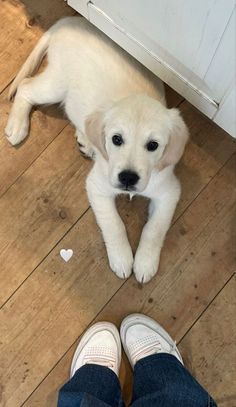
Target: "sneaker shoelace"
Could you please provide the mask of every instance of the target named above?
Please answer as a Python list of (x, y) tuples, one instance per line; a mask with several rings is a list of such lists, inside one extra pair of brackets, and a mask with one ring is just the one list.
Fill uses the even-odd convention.
[(177, 350), (176, 349), (176, 343), (175, 341), (172, 347), (170, 344), (168, 348), (163, 346), (159, 340), (158, 340), (156, 335), (151, 335), (141, 339), (140, 339), (131, 345), (129, 347), (129, 352), (134, 364), (139, 360), (142, 358), (155, 354), (163, 352), (166, 353), (172, 353)]
[(86, 350), (86, 354), (84, 357), (84, 363), (87, 364), (95, 364), (105, 366), (112, 369), (115, 367), (116, 363), (116, 355), (111, 349), (104, 347), (91, 347)]

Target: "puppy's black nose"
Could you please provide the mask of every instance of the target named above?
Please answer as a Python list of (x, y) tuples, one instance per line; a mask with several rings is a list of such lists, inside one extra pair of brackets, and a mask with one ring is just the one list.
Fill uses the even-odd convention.
[(134, 186), (138, 181), (140, 177), (135, 172), (128, 170), (126, 170), (119, 173), (119, 180), (123, 186), (124, 185), (127, 188), (131, 186)]

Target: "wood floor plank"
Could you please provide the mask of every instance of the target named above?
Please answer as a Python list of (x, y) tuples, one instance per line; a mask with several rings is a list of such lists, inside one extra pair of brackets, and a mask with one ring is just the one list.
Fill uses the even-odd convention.
[[(235, 179), (234, 175), (235, 157), (233, 157), (187, 210), (172, 227), (169, 233), (164, 247), (159, 275), (147, 285), (140, 287), (132, 276), (125, 284), (114, 281), (116, 285), (115, 289), (121, 287), (94, 320), (109, 320), (119, 325), (124, 316), (133, 312), (142, 312), (156, 318), (179, 341), (220, 290), (232, 274), (235, 266), (233, 239), (231, 228), (236, 198), (235, 193)], [(71, 357), (76, 345), (72, 347), (24, 405), (28, 407), (35, 407), (41, 405), (49, 407), (56, 405), (57, 389), (67, 380)], [(68, 337), (74, 328), (74, 337), (82, 333), (76, 324), (77, 314), (81, 307), (73, 307), (76, 301), (70, 294), (70, 300), (72, 304), (67, 327), (70, 331)], [(57, 329), (61, 331), (63, 326), (58, 319), (56, 307), (51, 303), (52, 309), (56, 315), (49, 332), (44, 332), (43, 336), (51, 337), (53, 345)], [(124, 387), (126, 401), (129, 397), (128, 393), (130, 389), (130, 370), (126, 365), (126, 370), (122, 372), (122, 377), (129, 384)], [(21, 302), (16, 297), (12, 299), (14, 304), (7, 304), (5, 319), (9, 321), (7, 317), (8, 307), (15, 309), (17, 303)], [(105, 268), (108, 273), (103, 274), (103, 278), (111, 278), (107, 266), (101, 261), (100, 265), (102, 274)], [(15, 355), (16, 351), (12, 350), (17, 345), (12, 342), (6, 349), (10, 346), (11, 350), (10, 354)], [(65, 340), (64, 335), (61, 339), (57, 337), (58, 349)], [(41, 368), (47, 363), (42, 354)], [(97, 297), (97, 291), (90, 290), (89, 293), (93, 292), (92, 298)], [(19, 372), (13, 382), (19, 379), (23, 372)], [(7, 331), (14, 330), (14, 326), (8, 326)], [(34, 360), (35, 356), (31, 352), (30, 361)], [(133, 234), (138, 232), (132, 224)], [(49, 290), (53, 290), (52, 284), (48, 284)], [(7, 386), (12, 386), (10, 377), (9, 381)], [(64, 294), (59, 302), (64, 302)], [(16, 295), (27, 297), (20, 294), (20, 289)], [(106, 255), (101, 246), (102, 255)], [(31, 276), (26, 284), (30, 284)], [(47, 350), (50, 354), (51, 345)], [(123, 211), (127, 210), (124, 204)], [(86, 221), (87, 228), (90, 223)], [(93, 315), (89, 314), (88, 323), (91, 316)], [(13, 334), (20, 340), (16, 333)], [(29, 381), (33, 382), (32, 376)], [(114, 293), (112, 289), (110, 296)], [(45, 340), (41, 337), (41, 342)], [(47, 369), (45, 365), (45, 374)]]
[[(40, 259), (41, 251), (36, 253), (33, 247), (34, 257), (29, 253), (28, 262), (26, 262), (25, 256), (15, 256), (19, 251), (17, 245), (23, 247), (28, 244), (29, 237), (35, 239), (30, 231), (32, 225), (35, 221), (35, 217), (26, 222), (27, 217), (31, 211), (34, 212), (35, 201), (31, 198), (36, 195), (40, 195), (38, 188), (44, 189), (44, 185), (33, 182), (30, 187), (24, 189), (27, 182), (23, 182), (19, 179), (17, 183), (8, 193), (6, 197), (0, 201), (0, 206), (4, 214), (0, 221), (0, 240), (4, 248), (2, 256), (5, 258), (0, 273), (6, 276), (3, 290), (0, 296), (2, 304), (9, 297), (27, 276), (32, 271), (32, 267), (37, 267), (34, 258), (36, 255), (39, 263)], [(23, 144), (16, 148), (12, 148), (5, 139), (3, 133), (0, 139), (0, 157), (2, 164), (0, 171), (0, 176), (1, 182), (0, 189), (0, 193), (4, 193), (15, 180), (24, 172), (40, 153), (53, 139), (60, 130), (65, 126), (66, 122), (58, 113), (57, 107), (52, 107), (47, 110), (47, 115), (45, 115), (45, 109), (36, 111), (32, 114), (30, 137)], [(2, 108), (3, 114), (1, 117), (0, 128), (4, 128), (9, 109), (9, 105), (6, 99), (5, 92), (0, 98), (2, 102)], [(28, 207), (25, 216), (22, 218), (22, 199), (29, 199), (33, 208)], [(14, 246), (13, 255), (15, 262), (14, 266), (8, 260), (9, 252)], [(12, 199), (14, 193), (15, 212), (12, 218), (12, 209), (9, 203)], [(19, 229), (29, 231), (26, 233), (19, 233)], [(44, 182), (47, 182), (48, 175), (46, 171)], [(44, 236), (41, 229), (41, 239), (45, 242)], [(74, 148), (73, 144), (69, 143), (67, 148)], [(49, 161), (55, 160), (55, 156), (52, 156)], [(36, 165), (35, 173), (40, 168)], [(41, 244), (37, 240), (37, 247)], [(23, 226), (25, 221), (28, 227)], [(40, 162), (44, 162), (43, 156)], [(43, 229), (47, 234), (47, 228)], [(49, 151), (54, 151), (52, 147)], [(33, 190), (36, 185), (37, 190)], [(44, 257), (47, 252), (43, 252)], [(17, 240), (18, 245), (14, 244)], [(17, 278), (11, 277), (17, 275)], [(16, 270), (20, 270), (17, 274)], [(12, 224), (10, 229), (9, 224)], [(59, 117), (52, 117), (58, 115)]]
[[(168, 234), (162, 253), (160, 268), (156, 280), (145, 286), (141, 287), (129, 280), (104, 308), (98, 319), (103, 320), (113, 320), (118, 326), (124, 316), (133, 312), (141, 312), (147, 314), (156, 319), (175, 337), (177, 341), (181, 338), (225, 283), (235, 270), (235, 250), (236, 232), (233, 226), (235, 219), (236, 192), (235, 187), (235, 155), (220, 173), (199, 196), (172, 228)], [(124, 388), (126, 399), (128, 400), (130, 386)], [(128, 369), (126, 384), (131, 382), (130, 369)]]
[(0, 160), (1, 164), (0, 169), (0, 198), (15, 181), (31, 164), (51, 142), (66, 125), (69, 121), (65, 119), (63, 112), (57, 106), (53, 106), (35, 110), (31, 116), (31, 121), (30, 136), (19, 147), (12, 147), (7, 140), (4, 134), (4, 129), (6, 125), (10, 109), (12, 105), (7, 99), (8, 87), (5, 92), (0, 95), (0, 108), (1, 112), (0, 121)]
[[(1, 305), (9, 297), (47, 254), (60, 238), (60, 233), (65, 233), (67, 227), (81, 215), (88, 205), (84, 189), (85, 178), (92, 164), (82, 159), (77, 150), (76, 143), (72, 136), (73, 130), (69, 128), (64, 130), (61, 134), (39, 158), (7, 192), (0, 200), (0, 213), (5, 214), (0, 219), (0, 243), (3, 249), (0, 254), (1, 267), (0, 274), (4, 282), (4, 289), (0, 294)], [(182, 109), (187, 118), (192, 122), (191, 127), (192, 141), (188, 146), (182, 162), (176, 170), (183, 186), (183, 194), (175, 215), (175, 219), (179, 216), (206, 185), (212, 177), (233, 152), (235, 145), (222, 131), (212, 124), (206, 124), (202, 115), (198, 121), (193, 119), (193, 108), (184, 101)], [(60, 207), (66, 207), (69, 215), (72, 211), (71, 221), (55, 217), (55, 213), (60, 213)], [(73, 165), (78, 169), (74, 177), (72, 176), (70, 183), (70, 196), (68, 196), (65, 181), (70, 176)], [(206, 131), (207, 141), (201, 142), (202, 135), (198, 136), (199, 126), (202, 128), (202, 132)], [(143, 214), (138, 221), (139, 232), (145, 220), (145, 216)], [(48, 204), (42, 197), (48, 195), (50, 199)], [(33, 134), (26, 143), (33, 143)], [(63, 174), (59, 180), (58, 171)], [(211, 146), (211, 155), (209, 151), (208, 142)], [(63, 189), (63, 195), (59, 194), (60, 189)], [(137, 244), (139, 235), (134, 240)], [(140, 212), (144, 211), (142, 203)], [(79, 184), (76, 183), (79, 176)], [(74, 182), (74, 189), (71, 184)], [(81, 170), (81, 174), (77, 173)]]
[(236, 339), (236, 326), (235, 322), (236, 306), (236, 274), (232, 278), (185, 337), (184, 337), (179, 346), (180, 350), (185, 358), (186, 365), (193, 373), (199, 382), (205, 386), (209, 393), (213, 395), (217, 403), (218, 407), (231, 407), (236, 406), (236, 393), (235, 388), (236, 366), (236, 351), (235, 347)]
[[(90, 209), (86, 214), (28, 279), (3, 308), (0, 328), (2, 333), (1, 364), (4, 374), (2, 379), (5, 391), (6, 406), (23, 401), (36, 387), (62, 355), (82, 332), (108, 300), (112, 297), (122, 284), (109, 270), (101, 235), (97, 233), (93, 215)], [(222, 170), (171, 229), (166, 242), (159, 274), (152, 282), (141, 289), (133, 277), (123, 285), (121, 289), (105, 307), (98, 318), (112, 320), (117, 323), (129, 312), (144, 312), (158, 319), (179, 339), (212, 299), (232, 273), (232, 248), (228, 243), (233, 241), (229, 231), (235, 199), (233, 176), (234, 160), (232, 159)], [(76, 254), (70, 267), (66, 268), (59, 257), (59, 249), (64, 246), (73, 248)], [(133, 234), (137, 231), (133, 223)], [(134, 217), (140, 216), (137, 210)], [(25, 317), (20, 320), (20, 315)], [(130, 220), (135, 223), (135, 219)]]
[[(4, 406), (19, 406), (40, 382), (48, 371), (68, 348), (76, 340), (78, 333), (83, 331), (88, 324), (120, 286), (121, 282), (109, 269), (106, 258), (105, 248), (100, 234), (94, 232), (96, 228), (95, 222), (91, 209), (67, 235), (52, 252), (48, 257), (27, 280), (1, 310), (0, 326), (1, 336), (1, 360), (0, 364), (1, 374), (1, 382), (3, 387), (2, 398)], [(72, 248), (75, 252), (69, 263), (65, 263), (60, 257), (59, 252), (61, 248)], [(12, 313), (14, 307), (16, 312)]]
[[(230, 277), (235, 266), (233, 242), (233, 207), (235, 203), (235, 192), (234, 161), (235, 141), (228, 136), (178, 95), (167, 88), (168, 107), (178, 105), (190, 129), (191, 139), (183, 158), (176, 170), (183, 187), (182, 196), (164, 247), (158, 277), (145, 287), (138, 285), (133, 277), (125, 283), (115, 277), (109, 269), (105, 249), (85, 193), (85, 178), (92, 164), (79, 155), (73, 135), (74, 131), (69, 125), (61, 132), (66, 123), (55, 108), (47, 108), (47, 117), (40, 109), (33, 113), (31, 135), (21, 147), (14, 149), (7, 144), (3, 136), (9, 105), (6, 101), (6, 91), (0, 97), (1, 108), (0, 127), (0, 195), (4, 194), (0, 199), (0, 276), (1, 280), (0, 305), (11, 296), (0, 311), (0, 387), (1, 404), (5, 407), (20, 406), (23, 402), (26, 407), (56, 407), (57, 390), (67, 380), (71, 358), (77, 338), (93, 320), (107, 319), (118, 324), (127, 313), (140, 311), (156, 318), (179, 340), (183, 337)], [(42, 33), (61, 16), (75, 14), (63, 0), (0, 0), (0, 93), (4, 90), (15, 75)], [(193, 355), (192, 363), (199, 378), (219, 400), (223, 407), (232, 407), (233, 390), (229, 383), (232, 370), (224, 381), (220, 382), (220, 357), (223, 356), (223, 371), (233, 354), (232, 342), (228, 345), (226, 359), (223, 353), (226, 347), (214, 326), (215, 317), (220, 327), (220, 316), (225, 319), (224, 332), (234, 335), (228, 326), (233, 316), (229, 302), (233, 293), (223, 290), (213, 303), (219, 313), (217, 319), (211, 305), (182, 341), (181, 349), (185, 352), (204, 345), (201, 341), (202, 332), (210, 342), (213, 335), (218, 339), (211, 351), (208, 345), (204, 360), (197, 354)], [(146, 201), (138, 198), (129, 203), (124, 199), (119, 200), (119, 209), (127, 225), (132, 247), (136, 249), (145, 217)], [(127, 401), (129, 397), (131, 381), (130, 369), (126, 360), (122, 365), (121, 377)], [(205, 367), (214, 360), (214, 355), (219, 356), (212, 373), (216, 377), (217, 389), (204, 374)], [(69, 263), (64, 263), (59, 255), (60, 248), (72, 248), (75, 253)]]
[[(186, 101), (180, 105), (180, 110), (189, 128), (190, 134), (190, 141), (187, 146), (184, 154), (180, 162), (176, 168), (176, 173), (181, 183), (182, 190), (181, 197), (174, 215), (173, 222), (181, 215), (208, 184), (220, 169), (236, 150), (236, 143), (234, 139), (230, 137), (220, 128), (206, 118)], [(142, 203), (138, 197), (140, 204), (140, 215), (137, 220), (136, 228), (139, 232), (134, 234), (127, 221), (134, 211), (129, 214), (123, 215), (124, 222), (128, 227), (128, 233), (134, 250), (136, 250), (139, 240), (142, 228), (146, 220), (146, 216), (147, 210), (148, 202), (144, 200)], [(121, 201), (127, 198), (120, 198)]]
[(172, 108), (172, 107), (180, 105), (184, 100), (184, 98), (167, 85), (165, 84), (164, 83), (165, 90), (166, 100), (168, 108)]
[(90, 161), (86, 160), (80, 155), (74, 135), (74, 130), (71, 126), (67, 126), (34, 163), (0, 199), (0, 245), (1, 249), (0, 256), (0, 274), (3, 288), (0, 294), (0, 303), (3, 303), (42, 260), (79, 217), (83, 214), (88, 207), (84, 181), (91, 165)]
[(0, 0), (0, 70), (1, 74), (0, 79), (0, 93), (4, 90), (9, 83), (14, 77), (21, 66), (43, 32), (47, 29), (58, 19), (63, 16), (74, 14), (74, 11), (62, 0), (45, 0), (38, 2), (34, 0)]
[(184, 155), (181, 161), (176, 168), (176, 173), (181, 182), (182, 190), (181, 198), (174, 216), (174, 219), (184, 210), (215, 175), (228, 159), (236, 150), (236, 140), (231, 137), (221, 129), (204, 116), (186, 101), (180, 105), (180, 111), (184, 118), (189, 129), (190, 137), (190, 142), (187, 147)]

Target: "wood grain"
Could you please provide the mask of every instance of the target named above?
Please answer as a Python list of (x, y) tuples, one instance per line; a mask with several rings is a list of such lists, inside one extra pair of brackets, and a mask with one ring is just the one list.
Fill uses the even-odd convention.
[[(66, 231), (81, 215), (88, 207), (84, 186), (86, 176), (92, 164), (81, 157), (78, 152), (72, 129), (68, 126), (59, 136), (5, 194), (0, 201), (0, 209), (4, 216), (0, 218), (0, 242), (2, 249), (0, 255), (1, 267), (0, 274), (4, 280), (4, 290), (0, 293), (1, 304), (9, 297), (47, 254)], [(182, 162), (176, 170), (183, 186), (183, 194), (175, 215), (175, 219), (183, 212), (207, 184), (214, 174), (231, 155), (235, 146), (228, 137), (220, 137), (225, 133), (220, 130), (218, 132), (210, 130), (216, 126), (206, 123), (202, 116), (202, 121), (192, 121), (191, 127), (192, 135), (192, 140), (187, 149)], [(207, 130), (207, 142), (201, 143), (197, 123)], [(190, 119), (195, 111), (187, 104), (182, 108), (185, 115), (189, 112)], [(145, 220), (145, 216), (141, 215), (136, 221), (140, 231)], [(60, 219), (59, 212), (66, 209), (68, 213), (65, 219)], [(211, 155), (206, 151), (209, 149), (208, 142), (211, 146)], [(143, 213), (144, 207), (140, 203), (140, 212)], [(137, 245), (139, 234), (136, 234), (137, 238), (133, 238)], [(194, 159), (197, 154), (198, 160)], [(129, 234), (133, 234), (130, 229)], [(63, 193), (59, 193), (62, 189)]]
[(33, 164), (20, 177), (0, 200), (0, 213), (5, 215), (0, 217), (0, 262), (1, 266), (0, 273), (2, 281), (4, 280), (4, 287), (0, 295), (2, 305), (24, 280), (44, 258), (61, 238), (87, 209), (88, 204), (84, 181), (91, 165), (90, 161), (84, 159), (79, 152), (72, 128), (68, 125)]
[(180, 107), (181, 113), (189, 129), (190, 137), (190, 141), (180, 162), (176, 168), (176, 173), (181, 182), (182, 192), (174, 219), (178, 216), (179, 212), (181, 212), (190, 205), (192, 201), (205, 187), (229, 158), (236, 150), (236, 141), (208, 119), (186, 101)]
[[(92, 320), (109, 320), (119, 324), (124, 316), (132, 312), (143, 312), (157, 319), (179, 340), (192, 325), (232, 274), (234, 257), (231, 232), (228, 226), (232, 223), (233, 208), (235, 204), (235, 192), (233, 188), (233, 170), (235, 162), (232, 158), (185, 213), (173, 226), (168, 235), (158, 276), (149, 284), (141, 288), (132, 276), (125, 284), (117, 279), (109, 270), (101, 235), (94, 233), (95, 227), (93, 214), (89, 211), (67, 235), (58, 246), (29, 278), (4, 307), (1, 329), (3, 336), (4, 355), (8, 355), (0, 363), (4, 370), (5, 397), (13, 403), (22, 400), (22, 394), (29, 395), (44, 376), (48, 374), (52, 365), (57, 363), (61, 353), (69, 348)], [(58, 258), (59, 249), (64, 246), (76, 249), (76, 257), (65, 273)], [(43, 385), (43, 390), (36, 391), (36, 400), (40, 391), (42, 406), (52, 403), (51, 373)], [(25, 376), (23, 360), (27, 362), (28, 370), (35, 373)], [(64, 376), (60, 371), (59, 378), (67, 377), (69, 365), (68, 357)], [(25, 321), (16, 324), (23, 311)], [(53, 377), (52, 381), (57, 387), (61, 384)], [(34, 395), (27, 405), (34, 406)], [(123, 376), (128, 380), (129, 371), (124, 371)], [(105, 306), (100, 314), (95, 317), (104, 304)], [(35, 361), (40, 353), (40, 363)], [(133, 223), (133, 235), (137, 231)], [(221, 198), (227, 195), (227, 201)], [(10, 313), (16, 317), (9, 318)], [(122, 210), (126, 211), (127, 203)], [(83, 230), (86, 226), (86, 236)], [(34, 297), (33, 307), (31, 304)]]
[(185, 362), (188, 368), (190, 368), (197, 380), (205, 386), (209, 393), (213, 395), (218, 407), (232, 407), (236, 405), (235, 377), (236, 377), (236, 351), (235, 347), (236, 339), (236, 326), (235, 322), (236, 304), (236, 276), (234, 275), (211, 304), (203, 315), (185, 337), (184, 337), (179, 346), (180, 350), (185, 357)]
[[(93, 232), (97, 229), (91, 209), (85, 215), (56, 247), (47, 258), (24, 283), (2, 309), (0, 326), (1, 336), (1, 360), (0, 364), (1, 374), (1, 381), (3, 388), (2, 397), (4, 406), (21, 405), (25, 399), (43, 379), (50, 369), (54, 365), (77, 338), (78, 334), (82, 332), (120, 286), (122, 282), (109, 270), (104, 246), (101, 235)], [(75, 252), (69, 263), (64, 263), (59, 254), (61, 248), (72, 248)]]
[(34, 161), (44, 150), (61, 131), (66, 126), (68, 122), (64, 116), (63, 111), (58, 108), (58, 106), (53, 106), (34, 110), (31, 118), (30, 137), (27, 138), (24, 143), (16, 147), (12, 147), (7, 140), (4, 134), (4, 129), (6, 125), (10, 109), (12, 105), (7, 99), (8, 87), (0, 96), (0, 108), (1, 112), (0, 121), (0, 160), (1, 164), (0, 169), (0, 198), (6, 191), (16, 180)]
[(167, 107), (170, 108), (178, 106), (184, 101), (184, 98), (167, 85), (165, 84), (164, 83), (165, 91), (166, 100), (167, 104)]
[(66, 3), (62, 0), (45, 0), (38, 2), (34, 1), (4, 0), (0, 0), (0, 70), (1, 74), (0, 79), (0, 92), (2, 92), (12, 80), (34, 46), (44, 31), (62, 16), (71, 15), (75, 13), (71, 8), (66, 6)]
[[(161, 258), (161, 263), (159, 271), (155, 279), (148, 284), (143, 286), (135, 283), (131, 278), (104, 309), (102, 317), (108, 317), (106, 309), (117, 317), (116, 322), (120, 323), (119, 314), (121, 319), (124, 313), (134, 312), (137, 308), (148, 313), (158, 312), (156, 298), (160, 308), (160, 302), (164, 303), (159, 310), (164, 317), (163, 312), (172, 305), (172, 315), (177, 318), (170, 318), (171, 332), (175, 336), (175, 325), (178, 329), (178, 322), (183, 311), (190, 312), (185, 303), (179, 309), (179, 318), (176, 314), (176, 305), (171, 297), (170, 306), (163, 301), (169, 302), (168, 290), (172, 290), (172, 284), (177, 284), (179, 279), (180, 295), (186, 292), (183, 285), (185, 277), (187, 285), (192, 280), (193, 291), (198, 298), (193, 297), (194, 304), (201, 300), (201, 291), (205, 289), (215, 289), (215, 284), (220, 284), (218, 278), (227, 278), (233, 273), (235, 261), (234, 244), (234, 207), (236, 198), (235, 187), (235, 154), (209, 184), (193, 203), (173, 225), (168, 233)], [(205, 267), (201, 266), (201, 260), (212, 275), (214, 284), (207, 284)], [(194, 279), (198, 277), (199, 272), (202, 276), (200, 288)], [(120, 299), (129, 298), (128, 304)], [(189, 268), (193, 268), (195, 272), (188, 272)], [(208, 303), (203, 297), (203, 305)], [(185, 330), (181, 320), (182, 329)]]
[[(1, 280), (0, 303), (2, 307), (0, 314), (0, 402), (1, 406), (51, 407), (56, 406), (58, 388), (67, 380), (71, 360), (78, 338), (92, 321), (105, 319), (119, 324), (123, 317), (131, 312), (143, 312), (159, 320), (181, 344), (181, 350), (190, 369), (217, 399), (220, 407), (232, 407), (235, 395), (232, 385), (235, 368), (230, 362), (234, 358), (235, 328), (232, 323), (235, 311), (234, 289), (232, 275), (235, 269), (235, 213), (235, 141), (207, 119), (180, 96), (167, 87), (168, 107), (178, 106), (190, 130), (191, 138), (183, 158), (175, 170), (182, 184), (182, 195), (164, 246), (158, 275), (151, 283), (143, 287), (137, 284), (133, 276), (127, 281), (120, 280), (110, 271), (102, 238), (87, 200), (84, 181), (93, 163), (81, 158), (74, 137), (74, 130), (56, 107), (35, 110), (32, 115), (30, 137), (16, 149), (9, 146), (3, 134), (10, 106), (6, 99), (7, 87), (43, 32), (61, 16), (75, 14), (63, 0), (39, 1), (0, 0), (0, 106), (1, 110), (0, 125), (0, 276)], [(132, 247), (136, 249), (146, 216), (148, 201), (136, 197), (130, 202), (122, 197), (118, 202), (119, 211), (126, 224)], [(127, 359), (123, 357), (121, 379), (126, 401), (130, 396), (132, 378)], [(75, 255), (65, 264), (59, 255), (60, 248), (72, 248)]]
[[(105, 307), (99, 316), (99, 320), (113, 320), (118, 326), (124, 316), (134, 312), (144, 313), (158, 320), (178, 341), (185, 333), (204, 310), (235, 270), (235, 250), (234, 243), (236, 239), (234, 226), (235, 222), (235, 204), (236, 200), (235, 181), (235, 156), (234, 156), (171, 228), (168, 234), (162, 253), (160, 268), (156, 277), (150, 284), (141, 287), (131, 279), (123, 285), (119, 291)], [(127, 401), (130, 391), (130, 369), (128, 368), (126, 376), (125, 396)]]

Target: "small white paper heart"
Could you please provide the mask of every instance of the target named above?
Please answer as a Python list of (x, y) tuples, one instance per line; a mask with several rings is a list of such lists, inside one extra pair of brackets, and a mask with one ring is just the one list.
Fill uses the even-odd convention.
[(65, 262), (68, 262), (73, 255), (73, 250), (71, 249), (61, 249), (60, 251), (60, 255)]

